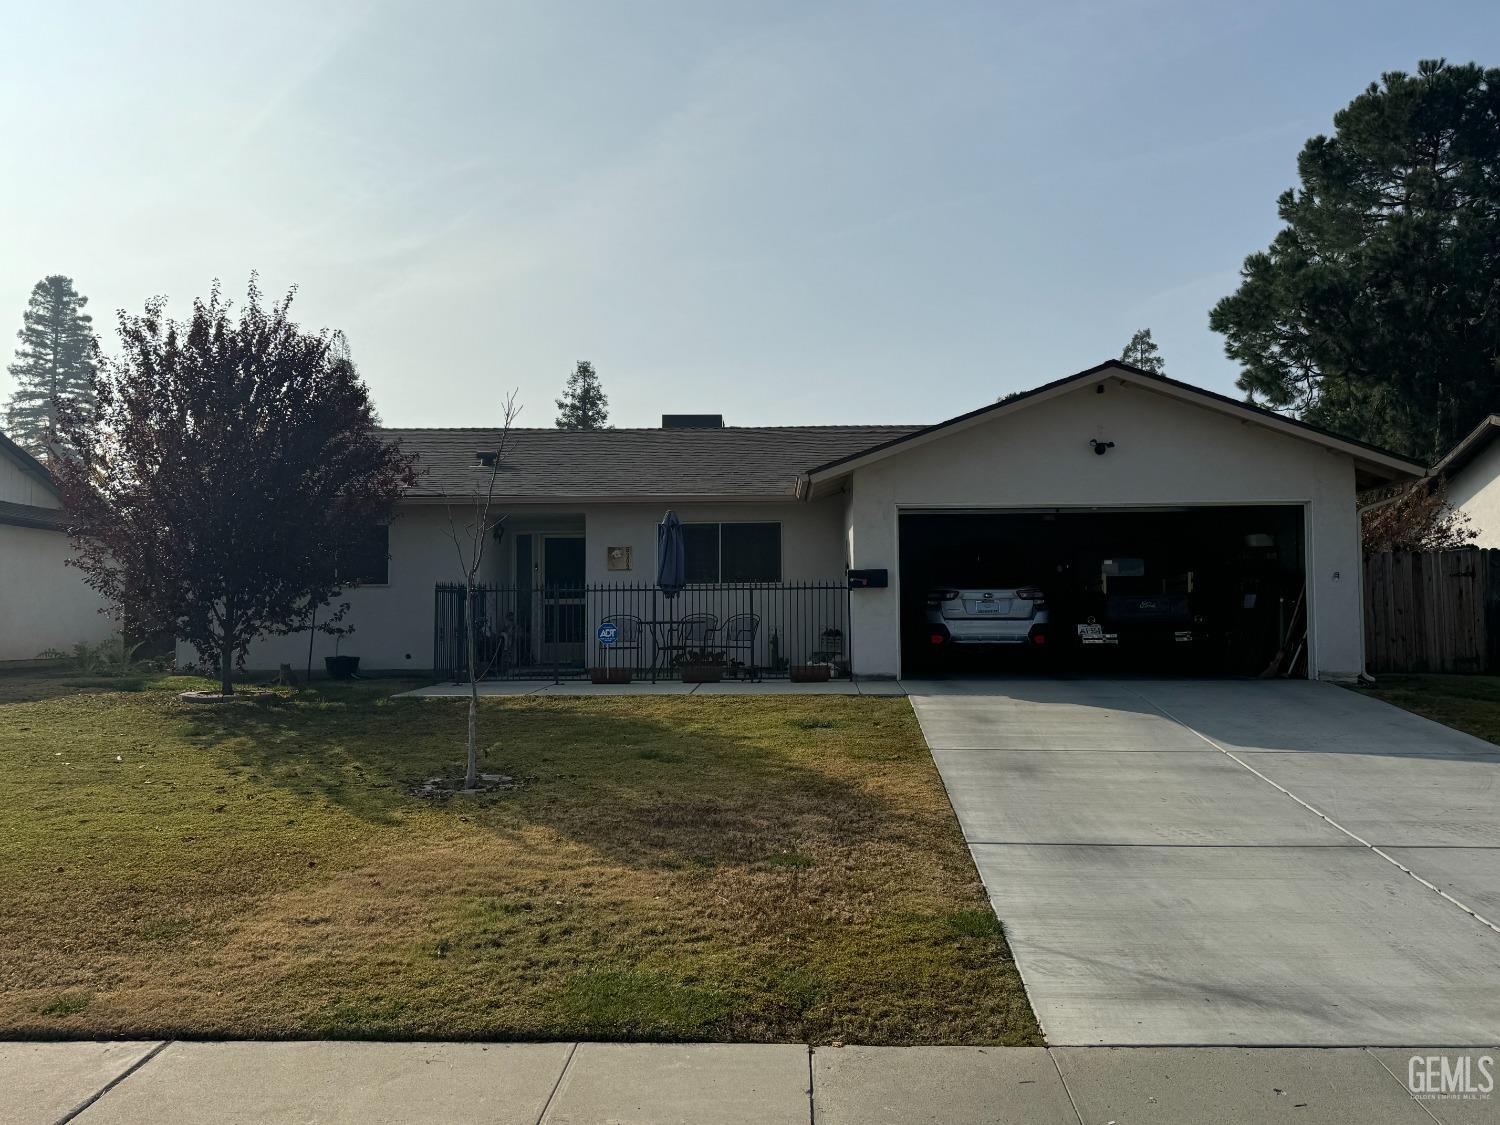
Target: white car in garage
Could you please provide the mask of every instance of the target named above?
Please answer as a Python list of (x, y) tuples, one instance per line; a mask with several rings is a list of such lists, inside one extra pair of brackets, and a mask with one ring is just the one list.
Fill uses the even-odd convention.
[(960, 646), (1040, 646), (1045, 645), (1049, 618), (1044, 592), (1032, 584), (1016, 587), (980, 587), (964, 588), (942, 587), (929, 591), (926, 612), (927, 638), (932, 647)]

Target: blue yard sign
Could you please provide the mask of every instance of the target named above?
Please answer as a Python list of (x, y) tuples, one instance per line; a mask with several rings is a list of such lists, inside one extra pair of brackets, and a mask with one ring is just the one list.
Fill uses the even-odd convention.
[(604, 622), (597, 627), (596, 636), (600, 644), (606, 646), (613, 646), (618, 640), (618, 624), (611, 622)]

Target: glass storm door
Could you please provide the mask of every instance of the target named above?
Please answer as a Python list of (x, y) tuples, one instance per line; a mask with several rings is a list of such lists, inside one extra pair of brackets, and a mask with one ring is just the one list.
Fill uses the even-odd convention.
[(541, 657), (544, 664), (579, 665), (584, 660), (586, 540), (582, 536), (564, 535), (541, 535), (542, 590), (541, 595), (542, 633)]

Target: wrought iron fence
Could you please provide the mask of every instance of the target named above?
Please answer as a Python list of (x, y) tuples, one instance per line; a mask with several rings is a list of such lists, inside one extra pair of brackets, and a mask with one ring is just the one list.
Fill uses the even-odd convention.
[[(849, 625), (847, 581), (790, 583), (736, 583), (687, 586), (672, 599), (653, 586), (609, 584), (570, 587), (484, 584), (475, 588), (475, 662), (481, 678), (543, 679), (586, 678), (597, 668), (638, 679), (676, 679), (718, 675), (729, 680), (849, 674)], [(466, 587), (457, 583), (436, 585), (433, 670), (440, 679), (467, 680)]]

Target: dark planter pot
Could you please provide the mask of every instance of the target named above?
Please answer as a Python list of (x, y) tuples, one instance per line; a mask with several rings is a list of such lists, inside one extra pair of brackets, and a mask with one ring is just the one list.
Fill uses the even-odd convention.
[(334, 656), (325, 658), (325, 668), (330, 678), (338, 680), (349, 680), (358, 672), (360, 660), (359, 656)]
[(604, 668), (597, 667), (589, 669), (590, 680), (595, 684), (628, 684), (632, 682), (633, 670), (629, 668)]
[(830, 681), (832, 669), (827, 665), (807, 665), (803, 666), (791, 666), (790, 671), (790, 682), (802, 683), (825, 682)]
[(682, 683), (718, 683), (722, 681), (724, 668), (720, 665), (682, 665), (680, 671)]

